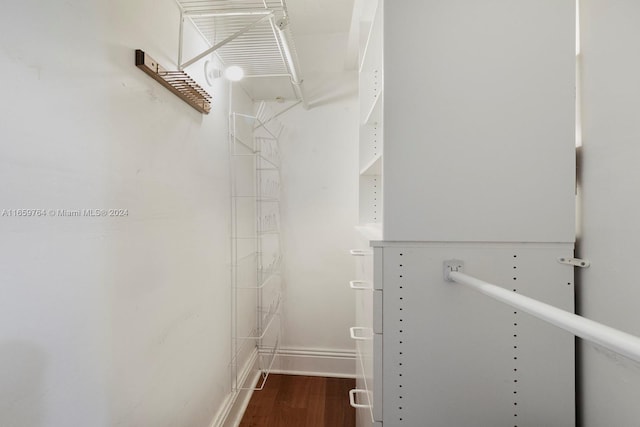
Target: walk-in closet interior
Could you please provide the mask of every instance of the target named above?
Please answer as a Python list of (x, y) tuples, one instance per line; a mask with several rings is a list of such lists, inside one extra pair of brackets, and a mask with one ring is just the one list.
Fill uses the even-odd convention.
[[(0, 73), (3, 93), (0, 109), (0, 427), (238, 427), (246, 410), (277, 398), (269, 379), (284, 385), (290, 376), (308, 377), (303, 395), (319, 396), (346, 378), (356, 386), (341, 393), (350, 414), (319, 410), (327, 427), (353, 416), (356, 427), (638, 427), (640, 423), (640, 291), (633, 268), (640, 253), (640, 119), (640, 4), (623, 0), (98, 0), (4, 1), (0, 15)], [(294, 420), (297, 400), (280, 403)]]

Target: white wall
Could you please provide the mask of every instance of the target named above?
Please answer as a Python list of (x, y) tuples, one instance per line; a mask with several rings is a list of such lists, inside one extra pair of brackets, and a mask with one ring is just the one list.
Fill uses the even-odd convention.
[[(640, 335), (640, 313), (638, 309), (640, 290), (635, 276), (640, 243), (640, 195), (640, 169), (637, 164), (640, 157), (640, 57), (636, 44), (640, 36), (640, 4), (633, 1), (617, 0), (611, 1), (581, 0), (583, 118), (582, 219), (583, 225), (580, 255), (591, 260), (593, 266), (581, 272), (581, 285), (579, 302), (584, 316), (636, 335)], [(582, 343), (582, 397), (581, 412), (584, 427), (616, 426), (621, 427), (637, 426), (640, 418), (640, 365), (591, 345)]]
[[(357, 154), (356, 150), (357, 98), (351, 98), (306, 110), (298, 106), (280, 117), (287, 130), (281, 142), (283, 195), (282, 201), (283, 243), (286, 287), (284, 337), (283, 346), (292, 349), (317, 349), (321, 351), (353, 350), (354, 345), (349, 336), (348, 327), (353, 326), (355, 304), (353, 292), (347, 285), (355, 273), (354, 261), (348, 253), (354, 243), (354, 226), (357, 220)], [(282, 369), (292, 369), (291, 365), (284, 364)]]
[[(305, 35), (296, 40), (302, 63), (308, 65), (303, 71), (310, 109), (305, 111), (300, 104), (279, 117), (286, 128), (281, 141), (283, 194), (282, 211), (286, 297), (283, 347), (293, 356), (282, 358), (281, 368), (285, 370), (305, 370), (335, 374), (354, 375), (353, 344), (347, 328), (354, 325), (354, 296), (347, 283), (354, 278), (355, 266), (349, 252), (355, 241), (354, 227), (357, 223), (357, 127), (358, 121), (357, 82), (355, 73), (345, 73), (342, 52), (346, 51), (347, 34), (328, 35)], [(317, 355), (323, 353), (330, 359), (296, 359), (303, 350)], [(277, 104), (273, 104), (273, 111), (283, 110)]]
[[(215, 97), (212, 114), (204, 117), (134, 66), (134, 48), (142, 48), (168, 68), (174, 68), (177, 55), (178, 8), (172, 0), (88, 2), (79, 0), (31, 1), (4, 3), (0, 17), (0, 76), (4, 82), (0, 112), (0, 209), (47, 209), (128, 208), (128, 216), (119, 218), (0, 217), (0, 424), (7, 427), (54, 426), (208, 426), (229, 390), (228, 366), (229, 360), (229, 197), (227, 149), (227, 89), (222, 81), (210, 89)], [(192, 50), (201, 43), (192, 33), (186, 39)], [(198, 76), (201, 66), (193, 66)]]

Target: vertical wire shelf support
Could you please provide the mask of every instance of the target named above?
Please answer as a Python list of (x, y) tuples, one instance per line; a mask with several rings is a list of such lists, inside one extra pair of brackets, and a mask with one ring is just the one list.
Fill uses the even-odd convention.
[[(232, 271), (231, 276), (232, 350), (231, 373), (232, 391), (245, 389), (258, 390), (262, 389), (275, 362), (280, 343), (281, 329), (280, 317), (282, 306), (280, 215), (280, 158), (278, 140), (283, 127), (276, 121), (270, 119), (267, 127), (265, 116), (268, 109), (261, 102), (255, 116), (234, 112), (230, 114), (229, 141), (231, 185), (231, 251)], [(246, 384), (255, 377), (249, 374), (254, 371), (249, 367), (256, 363), (260, 378), (256, 384)]]

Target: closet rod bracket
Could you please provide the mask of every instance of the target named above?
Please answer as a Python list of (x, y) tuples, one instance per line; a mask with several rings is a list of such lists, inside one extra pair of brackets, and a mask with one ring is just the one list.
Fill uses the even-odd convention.
[(562, 257), (557, 259), (558, 262), (562, 264), (571, 265), (577, 267), (583, 268), (587, 268), (591, 265), (590, 261), (586, 259), (574, 258), (566, 258)]
[(450, 273), (455, 272), (464, 272), (464, 261), (460, 260), (452, 259), (450, 260), (445, 260), (443, 263), (443, 277), (445, 281), (450, 282), (455, 281), (450, 277)]

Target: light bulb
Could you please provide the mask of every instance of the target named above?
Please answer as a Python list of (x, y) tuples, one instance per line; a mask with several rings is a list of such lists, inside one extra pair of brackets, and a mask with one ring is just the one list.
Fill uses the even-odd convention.
[(244, 75), (244, 70), (238, 66), (230, 66), (225, 70), (224, 74), (227, 79), (231, 81), (238, 81), (243, 79)]

